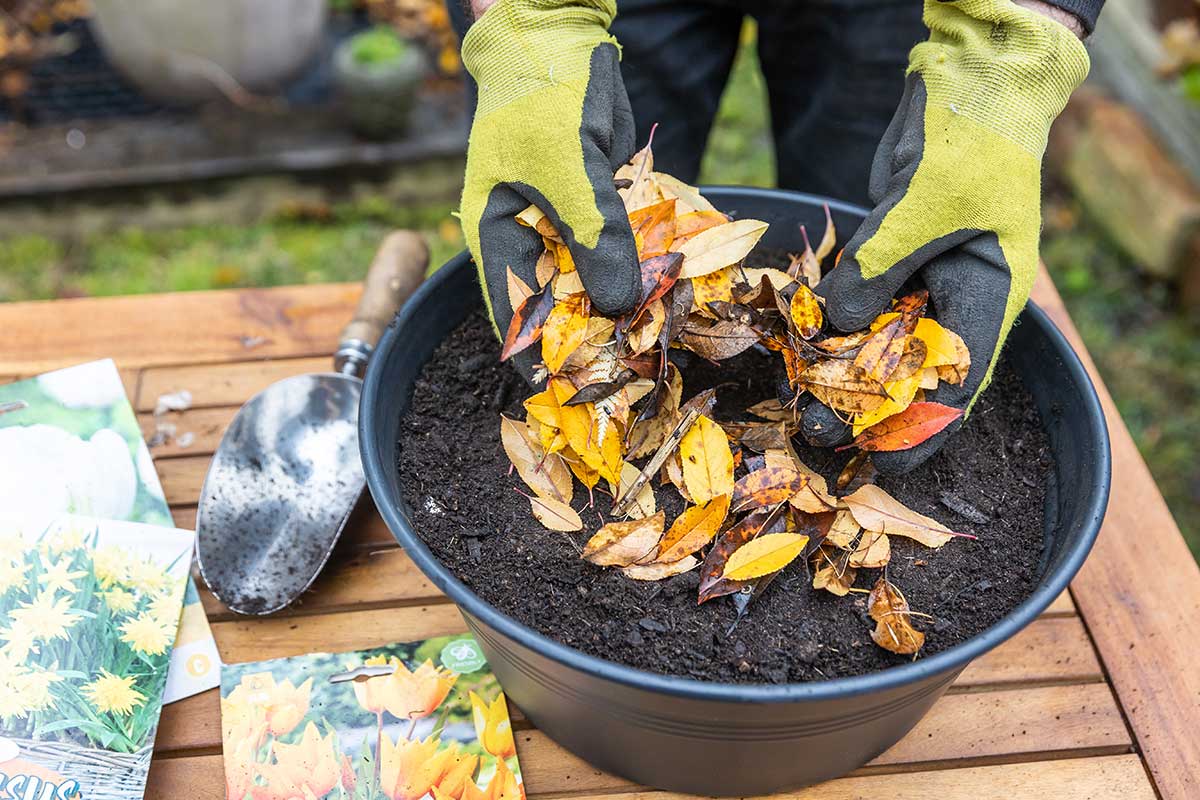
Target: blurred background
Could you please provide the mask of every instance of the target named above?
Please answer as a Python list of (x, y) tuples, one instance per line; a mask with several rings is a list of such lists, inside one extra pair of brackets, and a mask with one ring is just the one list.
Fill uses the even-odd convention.
[[(359, 280), (381, 236), (398, 225), (427, 232), (436, 265), (464, 246), (455, 217), (467, 133), (461, 62), (441, 0), (0, 0), (0, 301)], [(1193, 550), (1200, 554), (1200, 0), (1108, 0), (1091, 47), (1093, 73), (1054, 128), (1046, 167), (1042, 255)], [(754, 24), (746, 23), (741, 50), (704, 158), (702, 182), (770, 186), (775, 176), (765, 91), (757, 62)]]

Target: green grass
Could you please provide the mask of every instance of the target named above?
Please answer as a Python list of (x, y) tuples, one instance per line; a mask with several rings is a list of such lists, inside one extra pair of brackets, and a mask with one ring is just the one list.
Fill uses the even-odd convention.
[[(393, 208), (380, 198), (312, 213), (312, 210), (247, 224), (191, 226), (169, 231), (146, 231), (133, 227), (67, 244), (32, 235), (0, 241), (0, 298), (31, 299), (81, 294), (98, 295), (349, 280), (360, 279), (381, 236), (393, 227), (413, 227), (428, 232), (435, 266), (462, 248), (462, 236), (447, 204), (421, 208)], [(1200, 329), (1175, 307), (1169, 287), (1140, 279), (1135, 268), (1076, 211), (1052, 203), (1042, 253), (1118, 406), (1195, 553), (1200, 553), (1200, 367)], [(750, 25), (724, 96), (702, 165), (702, 182), (770, 186), (775, 182), (775, 165), (764, 84), (759, 68)]]

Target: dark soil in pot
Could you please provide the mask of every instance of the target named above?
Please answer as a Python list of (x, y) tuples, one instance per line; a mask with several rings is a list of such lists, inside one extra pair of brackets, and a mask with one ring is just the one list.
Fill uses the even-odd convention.
[[(409, 411), (399, 426), (398, 469), (415, 527), (436, 554), (467, 586), (501, 611), (556, 640), (596, 656), (646, 670), (722, 682), (795, 682), (864, 674), (909, 660), (880, 649), (871, 639), (865, 597), (881, 570), (860, 570), (855, 585), (865, 591), (842, 598), (811, 589), (811, 577), (801, 561), (790, 566), (740, 621), (729, 597), (696, 605), (696, 572), (653, 583), (636, 582), (578, 559), (581, 544), (602, 524), (599, 514), (584, 514), (585, 530), (571, 534), (548, 531), (535, 522), (499, 440), (499, 413), (521, 418), (528, 388), (509, 366), (498, 363), (499, 346), (485, 317), (477, 311), (439, 346), (418, 380)], [(1012, 369), (1002, 361), (991, 387), (979, 401), (969, 421), (938, 455), (908, 476), (878, 479), (879, 485), (907, 505), (979, 540), (956, 539), (936, 551), (896, 536), (887, 577), (904, 592), (913, 610), (930, 615), (915, 622), (928, 635), (922, 656), (944, 651), (992, 626), (1029, 595), (1036, 583), (1043, 542), (1045, 488), (1051, 465), (1048, 443), (1032, 399)], [(734, 383), (719, 390), (718, 418), (745, 418), (743, 408), (773, 395), (778, 360), (749, 353), (715, 368), (696, 359), (682, 366), (686, 398), (712, 385)], [(832, 481), (850, 455), (804, 447), (796, 440), (801, 459)], [(672, 517), (684, 508), (678, 493), (670, 486), (657, 489), (657, 502)], [(607, 513), (610, 498), (596, 491), (597, 507)], [(586, 493), (576, 492), (576, 509), (587, 503)]]

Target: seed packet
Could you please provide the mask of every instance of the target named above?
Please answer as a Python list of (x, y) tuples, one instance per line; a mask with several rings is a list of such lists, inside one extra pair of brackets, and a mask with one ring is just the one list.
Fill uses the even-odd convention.
[[(0, 386), (0, 511), (39, 516), (47, 522), (64, 513), (82, 514), (101, 519), (126, 520), (173, 528), (170, 511), (148, 450), (114, 362), (101, 360), (44, 374), (35, 378)], [(165, 697), (168, 703), (219, 685), (219, 656), (194, 583), (189, 579)]]
[(142, 797), (194, 544), (194, 533), (130, 522), (61, 515), (46, 523), (44, 516), (0, 514), (0, 785), (5, 797), (53, 800)]
[(463, 634), (340, 654), (320, 653), (253, 663), (225, 665), (222, 676), (221, 705), (227, 800), (268, 797), (294, 797), (339, 800), (524, 800), (524, 790), (505, 698), (475, 639)]

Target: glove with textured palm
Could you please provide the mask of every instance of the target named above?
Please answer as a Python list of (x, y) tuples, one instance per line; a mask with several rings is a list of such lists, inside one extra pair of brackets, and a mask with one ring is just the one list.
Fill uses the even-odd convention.
[[(1008, 331), (1027, 300), (1037, 271), (1040, 227), (1041, 164), (1049, 128), (1090, 68), (1083, 42), (1062, 24), (1006, 0), (925, 0), (924, 17), (932, 36), (912, 50), (904, 97), (874, 157), (869, 189), (875, 208), (849, 242), (839, 263), (819, 285), (830, 323), (845, 331), (862, 329), (887, 308), (892, 296), (920, 269), (939, 323), (962, 335), (973, 362), (963, 385), (942, 385), (926, 399), (967, 410), (987, 384)], [(847, 440), (849, 430), (828, 408), (814, 403), (804, 412), (803, 430), (811, 442), (825, 446)], [(961, 423), (956, 424), (911, 450), (875, 454), (875, 465), (884, 473), (907, 472), (928, 458)]]
[[(549, 217), (567, 246), (593, 305), (603, 314), (614, 315), (630, 310), (640, 298), (640, 274), (635, 243), (622, 201), (613, 184), (613, 172), (633, 155), (635, 144), (634, 122), (620, 73), (618, 44), (606, 31), (616, 12), (614, 0), (499, 0), (473, 24), (463, 41), (463, 62), (478, 84), (478, 102), (469, 142), (461, 215), (466, 240), (480, 273), (480, 280), (497, 333), (504, 335), (513, 316), (507, 293), (507, 268), (536, 288), (535, 263), (543, 248), (541, 236), (513, 219), (529, 204), (535, 204)], [(528, 378), (536, 358), (532, 348), (516, 357), (517, 365)]]

